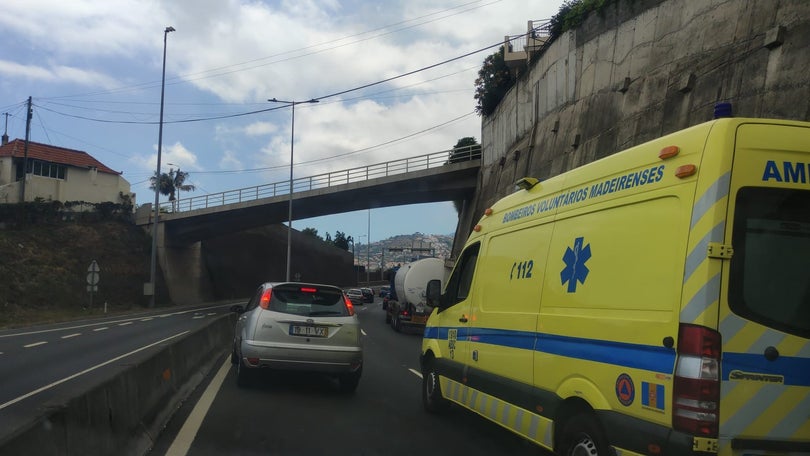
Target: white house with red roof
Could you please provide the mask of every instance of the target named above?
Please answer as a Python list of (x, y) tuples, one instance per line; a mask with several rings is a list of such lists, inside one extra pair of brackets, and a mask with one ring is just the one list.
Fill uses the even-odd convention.
[[(24, 140), (16, 139), (9, 142), (4, 134), (3, 141), (0, 147), (0, 203), (17, 203), (23, 201), (34, 201), (37, 197), (49, 201), (79, 201), (91, 203), (107, 202), (122, 203), (121, 195), (129, 196), (134, 206), (136, 196), (130, 192), (130, 184), (121, 176), (122, 172), (114, 171), (85, 152), (28, 141), (27, 153)], [(22, 185), (23, 170), (27, 161), (27, 167), (25, 185)]]

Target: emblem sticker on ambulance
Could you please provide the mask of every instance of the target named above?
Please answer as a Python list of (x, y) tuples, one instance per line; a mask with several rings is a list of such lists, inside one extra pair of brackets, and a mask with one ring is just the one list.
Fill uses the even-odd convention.
[(620, 403), (625, 406), (629, 406), (634, 402), (635, 391), (632, 379), (628, 374), (624, 373), (617, 378), (615, 388), (617, 397)]
[(572, 293), (576, 292), (577, 281), (583, 285), (589, 273), (589, 269), (585, 264), (591, 256), (590, 244), (583, 246), (584, 242), (584, 237), (579, 237), (575, 239), (573, 248), (568, 247), (564, 253), (563, 260), (566, 266), (560, 273), (562, 285), (568, 284), (567, 292)]

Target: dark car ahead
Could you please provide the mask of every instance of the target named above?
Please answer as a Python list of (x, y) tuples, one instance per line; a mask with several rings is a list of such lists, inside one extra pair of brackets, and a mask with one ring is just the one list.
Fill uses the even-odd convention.
[(366, 300), (364, 295), (360, 289), (356, 289), (348, 289), (345, 293), (346, 295), (354, 305), (364, 305)]
[(245, 307), (238, 305), (231, 308), (239, 314), (236, 325), (231, 358), (237, 369), (237, 383), (244, 387), (256, 370), (261, 369), (300, 371), (331, 374), (339, 380), (339, 389), (344, 392), (353, 392), (358, 385), (362, 373), (363, 355), (360, 324), (353, 306), (340, 288), (328, 285), (300, 283), (263, 283)]
[(361, 288), (361, 291), (365, 302), (372, 303), (374, 302), (374, 294), (373, 289), (369, 288)]

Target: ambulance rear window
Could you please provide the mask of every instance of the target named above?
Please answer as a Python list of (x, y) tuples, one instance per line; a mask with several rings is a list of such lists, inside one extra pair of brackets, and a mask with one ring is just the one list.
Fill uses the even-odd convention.
[(736, 314), (769, 327), (806, 338), (810, 337), (810, 227), (810, 191), (770, 188), (746, 187), (737, 192), (732, 244), (734, 252), (731, 262), (731, 272), (729, 288), (729, 305)]

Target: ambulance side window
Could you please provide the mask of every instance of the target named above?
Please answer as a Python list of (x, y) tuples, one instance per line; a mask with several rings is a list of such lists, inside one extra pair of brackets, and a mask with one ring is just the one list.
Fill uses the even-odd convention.
[(472, 281), (481, 244), (477, 243), (470, 246), (462, 253), (458, 263), (458, 267), (454, 271), (448, 282), (445, 293), (448, 304), (451, 306), (466, 299), (470, 292), (472, 285)]
[(742, 187), (737, 194), (733, 234), (734, 255), (731, 259), (731, 269), (729, 289), (729, 305), (732, 311), (745, 318), (775, 329), (806, 338), (810, 337), (810, 270), (807, 266), (810, 250), (810, 191), (776, 188)]

